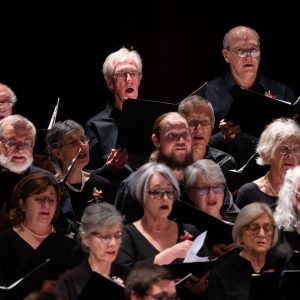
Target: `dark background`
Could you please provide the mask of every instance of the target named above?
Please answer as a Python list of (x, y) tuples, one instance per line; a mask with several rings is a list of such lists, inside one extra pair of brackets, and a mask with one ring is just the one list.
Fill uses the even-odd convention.
[(101, 71), (103, 62), (107, 55), (123, 46), (136, 48), (143, 60), (143, 77), (140, 89), (140, 98), (177, 103), (205, 82), (224, 73), (226, 69), (221, 53), (223, 34), (233, 26), (246, 25), (254, 27), (261, 36), (261, 47), (262, 51), (261, 70), (263, 74), (287, 84), (300, 96), (300, 89), (298, 72), (300, 68), (300, 53), (299, 46), (300, 30), (296, 7), (296, 2), (292, 4), (288, 1), (206, 1), (137, 0), (119, 1), (83, 1), (79, 3), (62, 1), (17, 2), (11, 1), (2, 4), (0, 23), (1, 27), (0, 80), (9, 85), (16, 93), (19, 99), (14, 113), (20, 113), (32, 120), (38, 128), (46, 128), (48, 124), (58, 97), (62, 98), (57, 119), (62, 120), (70, 118), (84, 124), (87, 119), (103, 109), (106, 100), (109, 96)]

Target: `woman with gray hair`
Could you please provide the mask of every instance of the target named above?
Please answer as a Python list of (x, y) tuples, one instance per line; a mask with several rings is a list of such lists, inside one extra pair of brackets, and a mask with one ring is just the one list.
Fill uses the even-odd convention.
[[(278, 200), (274, 214), (275, 219), (279, 230), (280, 230), (280, 242), (288, 243), (292, 250), (296, 253), (300, 253), (300, 221), (299, 223), (300, 215), (300, 166), (296, 166), (295, 168), (287, 171), (283, 185), (279, 193)], [(300, 263), (299, 255), (295, 255), (291, 260), (299, 269)]]
[(249, 183), (244, 184), (240, 189), (237, 195), (236, 202), (237, 206), (241, 208), (247, 204), (254, 202), (267, 203), (274, 211), (279, 191), (283, 183), (285, 175), (287, 170), (296, 167), (300, 162), (300, 128), (297, 122), (292, 119), (284, 118), (280, 118), (275, 120), (267, 126), (260, 136), (256, 151), (258, 152), (257, 164), (262, 165), (269, 165), (270, 167), (269, 171), (263, 176)]
[(213, 300), (247, 300), (252, 276), (253, 273), (261, 273), (270, 270), (276, 270), (276, 266), (270, 253), (270, 249), (275, 246), (278, 240), (278, 233), (272, 212), (268, 205), (261, 203), (253, 203), (243, 207), (236, 219), (233, 227), (232, 236), (235, 243), (238, 248), (220, 258), (221, 262), (215, 266), (208, 276), (208, 299)]
[(89, 146), (87, 137), (85, 135), (83, 127), (78, 123), (72, 120), (68, 120), (61, 122), (56, 122), (54, 126), (48, 131), (46, 138), (46, 142), (48, 154), (56, 172), (56, 176), (61, 182), (63, 188), (62, 211), (58, 226), (77, 232), (78, 226), (83, 212), (86, 206), (90, 204), (93, 200), (97, 201), (100, 199), (113, 203), (113, 196), (112, 187), (109, 181), (103, 177), (87, 171), (85, 168), (89, 161)]
[(199, 232), (194, 225), (178, 223), (168, 218), (172, 210), (173, 204), (180, 196), (180, 192), (178, 182), (171, 169), (164, 164), (155, 162), (149, 162), (140, 175), (139, 178), (135, 178), (135, 182), (131, 182), (130, 191), (136, 201), (138, 201), (143, 208), (143, 217), (133, 223), (126, 224), (124, 227), (124, 238), (121, 245), (117, 261), (125, 265), (132, 266), (143, 263), (150, 262), (157, 264), (169, 264), (178, 259), (182, 260), (186, 255), (192, 244), (192, 240), (198, 236)]
[(188, 197), (197, 208), (221, 220), (233, 222), (239, 210), (233, 202), (232, 196), (226, 185), (226, 180), (220, 167), (217, 163), (209, 159), (201, 159), (186, 168), (184, 174), (184, 186)]
[(68, 270), (59, 277), (57, 292), (60, 296), (64, 297), (69, 300), (73, 300), (77, 299), (86, 284), (94, 272), (98, 273), (105, 277), (113, 280), (121, 284), (128, 273), (126, 268), (118, 265), (114, 262), (120, 247), (122, 236), (122, 226), (123, 222), (122, 217), (116, 208), (112, 205), (105, 202), (90, 204), (84, 211), (81, 221), (79, 231), (82, 247), (88, 254), (86, 259), (79, 265), (72, 269)]

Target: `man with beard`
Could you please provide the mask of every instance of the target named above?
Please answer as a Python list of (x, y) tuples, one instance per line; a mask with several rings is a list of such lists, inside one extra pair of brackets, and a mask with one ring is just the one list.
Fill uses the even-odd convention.
[(145, 158), (135, 155), (128, 155), (127, 150), (119, 148), (115, 150), (123, 104), (124, 99), (138, 99), (139, 88), (142, 77), (142, 61), (140, 56), (135, 50), (129, 49), (123, 47), (117, 51), (108, 55), (104, 62), (102, 71), (108, 88), (113, 94), (113, 97), (108, 101), (105, 109), (88, 120), (85, 126), (85, 133), (89, 140), (90, 152), (90, 161), (87, 167), (89, 169), (94, 169), (96, 173), (105, 177), (112, 183), (115, 189), (119, 186), (120, 182), (134, 171), (145, 162)]
[[(168, 112), (158, 117), (154, 124), (153, 128), (152, 141), (156, 149), (152, 154), (150, 160), (164, 163), (171, 168), (178, 181), (181, 183), (183, 179), (185, 167), (193, 162), (191, 148), (192, 150), (192, 142), (191, 137), (186, 119), (176, 112)], [(144, 172), (144, 165), (143, 165), (122, 182), (117, 192), (115, 204), (117, 207), (125, 217), (125, 222), (133, 222), (140, 218), (143, 212), (142, 207), (133, 199), (129, 193), (129, 187), (131, 184), (135, 184), (136, 179)]]
[(13, 208), (11, 201), (12, 192), (14, 187), (19, 180), (30, 173), (39, 172), (45, 172), (49, 173), (49, 176), (53, 176), (50, 172), (32, 165), (33, 159), (33, 151), (36, 135), (36, 129), (32, 122), (20, 115), (11, 115), (4, 118), (0, 122), (0, 199), (0, 230), (10, 226), (8, 215), (9, 211)]
[(3, 118), (12, 114), (12, 110), (17, 100), (15, 93), (6, 85), (2, 83), (0, 83), (0, 120), (4, 119)]

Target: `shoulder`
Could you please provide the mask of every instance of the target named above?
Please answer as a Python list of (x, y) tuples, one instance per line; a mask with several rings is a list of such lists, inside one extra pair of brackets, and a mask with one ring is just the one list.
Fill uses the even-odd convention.
[(253, 182), (248, 182), (250, 183), (247, 183), (241, 186), (239, 190), (239, 194), (240, 192), (242, 193), (246, 193), (250, 191), (253, 191), (258, 189), (257, 185)]

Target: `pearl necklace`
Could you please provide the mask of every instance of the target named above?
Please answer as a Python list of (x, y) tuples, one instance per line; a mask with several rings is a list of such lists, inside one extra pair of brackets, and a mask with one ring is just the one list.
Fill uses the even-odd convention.
[(274, 196), (277, 196), (277, 192), (276, 194), (269, 180), (269, 170), (266, 175), (266, 179), (269, 187)]
[(33, 232), (22, 223), (20, 223), (21, 227), (28, 232), (34, 236), (38, 238), (46, 238), (49, 234), (54, 232), (53, 224), (52, 226), (51, 224), (51, 229), (49, 233), (45, 235), (38, 235)]
[(81, 187), (78, 189), (76, 188), (67, 181), (65, 183), (69, 188), (75, 192), (80, 193), (78, 192), (82, 192), (85, 186), (86, 181), (84, 175), (83, 171), (81, 172), (82, 176)]

